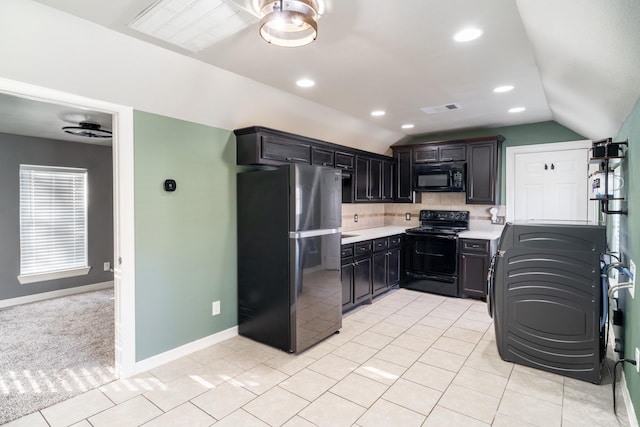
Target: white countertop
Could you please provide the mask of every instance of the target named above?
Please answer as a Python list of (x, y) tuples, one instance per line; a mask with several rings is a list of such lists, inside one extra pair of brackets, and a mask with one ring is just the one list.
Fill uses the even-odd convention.
[[(408, 229), (416, 227), (414, 226), (384, 226), (378, 227), (342, 232), (343, 236), (350, 236), (348, 237), (343, 237), (341, 241), (342, 244), (346, 244), (390, 236), (404, 233)], [(492, 240), (499, 239), (502, 231), (502, 227), (496, 227), (496, 229), (488, 230), (470, 230), (459, 233), (459, 237), (463, 238)]]
[(407, 229), (415, 227), (413, 226), (384, 226), (382, 227), (378, 227), (349, 231), (343, 231), (342, 234), (351, 237), (342, 237), (342, 244), (346, 244), (390, 236), (404, 233)]
[(459, 233), (458, 235), (460, 238), (477, 239), (492, 240), (499, 239), (503, 229), (499, 228), (495, 230), (470, 230)]

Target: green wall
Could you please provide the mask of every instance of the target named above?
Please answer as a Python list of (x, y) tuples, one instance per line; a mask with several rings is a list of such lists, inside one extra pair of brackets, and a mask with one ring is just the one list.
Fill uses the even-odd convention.
[(505, 141), (502, 145), (501, 158), (501, 200), (505, 201), (505, 190), (506, 162), (504, 162), (507, 147), (567, 141), (583, 140), (587, 138), (553, 121), (494, 128), (484, 128), (444, 133), (426, 135), (413, 138), (406, 143), (413, 144), (428, 142), (452, 140), (488, 136), (501, 135), (505, 137)]
[[(620, 216), (620, 235), (622, 259), (626, 264), (631, 258), (640, 268), (640, 244), (637, 240), (640, 236), (640, 192), (639, 188), (640, 180), (640, 151), (638, 147), (640, 140), (640, 98), (634, 108), (616, 136), (615, 141), (630, 140), (626, 160), (623, 165), (623, 170), (629, 214)], [(634, 299), (626, 297), (629, 293), (623, 292), (626, 298), (623, 304), (625, 326), (624, 330), (625, 344), (625, 358), (634, 360), (635, 356), (635, 348), (640, 346), (640, 292), (636, 290)], [(625, 377), (636, 414), (640, 415), (640, 376), (632, 365), (625, 364)]]
[[(136, 289), (136, 361), (153, 356), (237, 325), (236, 234), (236, 185), (235, 138), (232, 132), (161, 116), (135, 111), (134, 116), (134, 158)], [(164, 192), (163, 183), (169, 177), (177, 182), (176, 192)], [(214, 300), (221, 300), (221, 315), (211, 316), (212, 304)]]

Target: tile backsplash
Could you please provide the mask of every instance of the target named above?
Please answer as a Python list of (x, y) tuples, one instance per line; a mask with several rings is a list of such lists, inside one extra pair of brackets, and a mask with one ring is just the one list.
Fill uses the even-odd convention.
[[(424, 209), (447, 210), (464, 210), (470, 212), (470, 229), (475, 230), (483, 230), (501, 226), (492, 225), (489, 210), (494, 205), (466, 205), (465, 200), (465, 193), (422, 193), (422, 202), (414, 204), (342, 204), (342, 227), (344, 231), (351, 231), (360, 229), (391, 225), (414, 227), (419, 226), (419, 212)], [(498, 215), (505, 216), (505, 205), (498, 205), (499, 211)], [(411, 215), (411, 220), (406, 220), (407, 212)], [(354, 214), (358, 214), (358, 222), (354, 221)]]

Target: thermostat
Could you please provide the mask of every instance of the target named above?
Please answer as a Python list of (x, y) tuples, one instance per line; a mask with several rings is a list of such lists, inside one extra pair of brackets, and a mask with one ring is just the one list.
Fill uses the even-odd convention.
[(172, 179), (168, 179), (164, 181), (164, 187), (165, 191), (172, 192), (176, 190), (176, 181)]

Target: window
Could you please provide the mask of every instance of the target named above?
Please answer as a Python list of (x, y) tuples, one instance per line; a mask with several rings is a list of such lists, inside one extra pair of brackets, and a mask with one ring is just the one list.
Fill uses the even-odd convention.
[(89, 270), (87, 258), (87, 170), (83, 169), (25, 165), (20, 165), (20, 274), (18, 278), (21, 284), (87, 274)]

